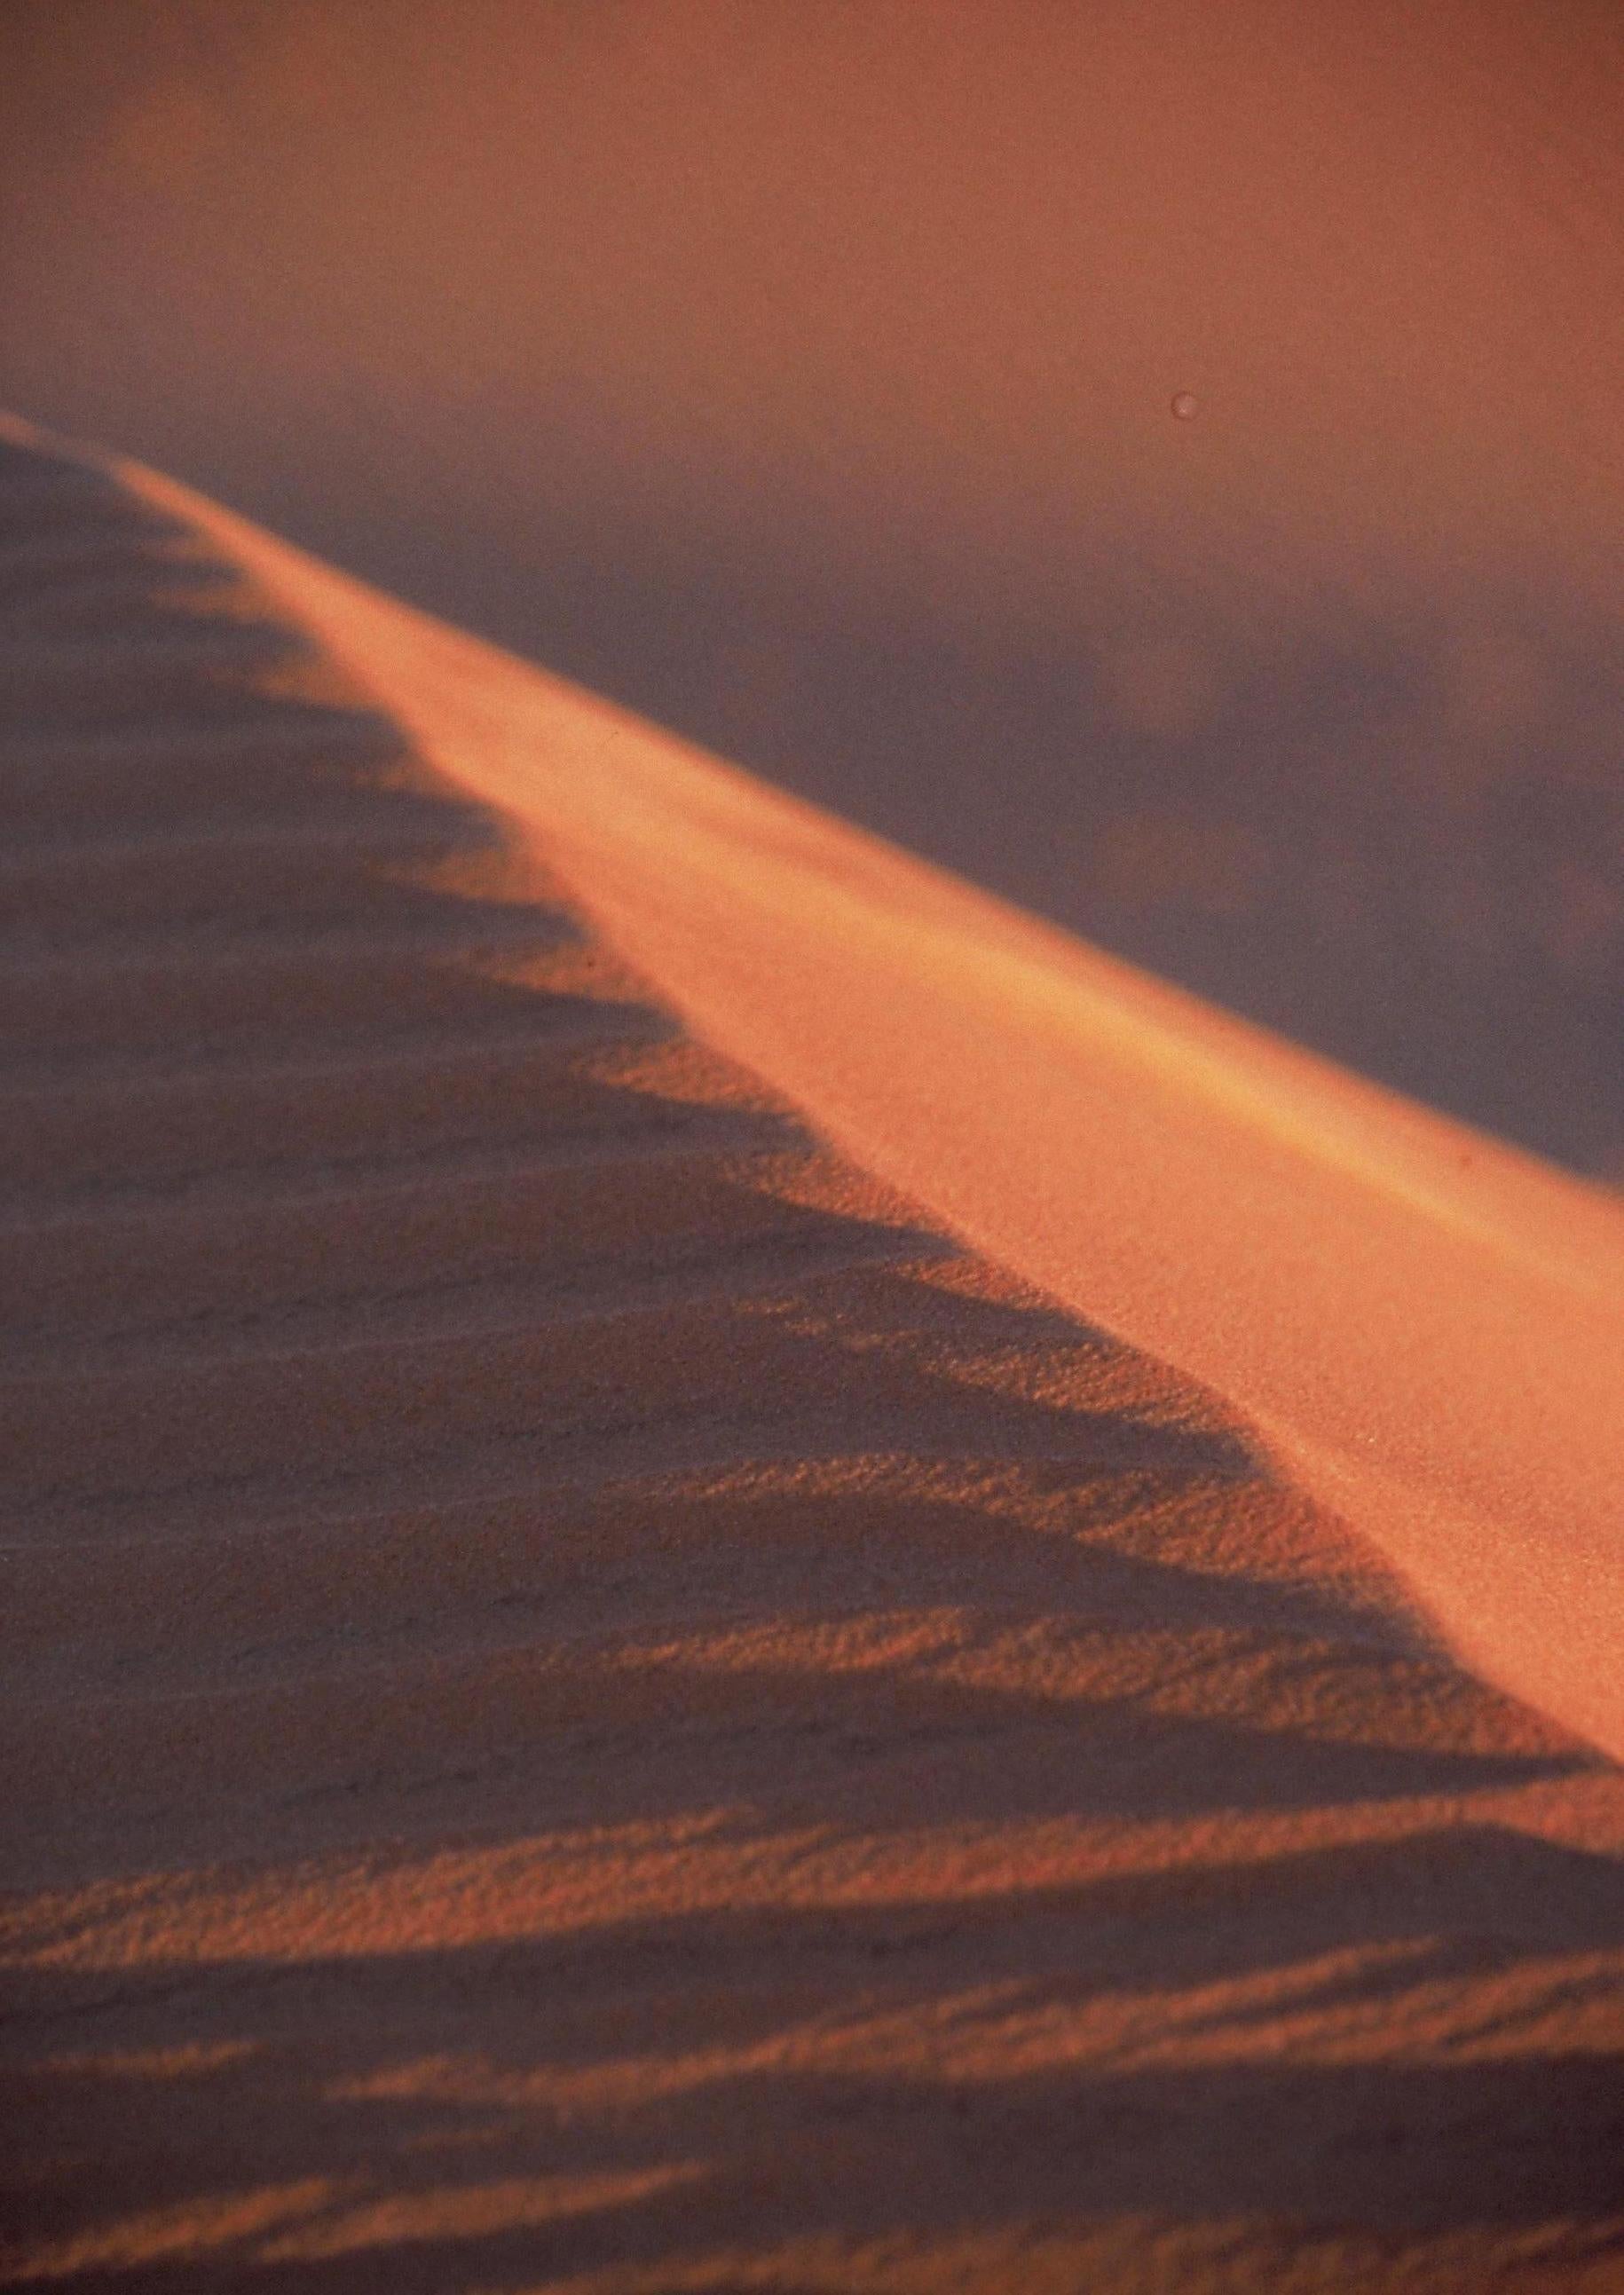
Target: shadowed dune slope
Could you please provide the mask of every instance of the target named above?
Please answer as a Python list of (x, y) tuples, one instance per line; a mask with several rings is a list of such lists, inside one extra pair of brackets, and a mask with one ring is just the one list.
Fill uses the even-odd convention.
[[(1393, 1398), (1351, 1335), (1403, 1213), (1412, 1286), (1458, 1315), (1474, 1267), (1489, 1303), (1460, 1337), (1506, 1390), (1463, 1419), (1470, 1380), (1437, 1384), (1424, 1295), (1406, 1376), (1443, 1409), (1434, 1482), (1459, 1470), (1481, 1580), (1526, 1613), (1491, 1651), (1505, 1673), (1557, 1613), (1584, 1629), (1578, 1543), (1489, 1507), (1503, 1462), (1466, 1454), (1495, 1411), (1571, 1503), (1606, 1440), (1586, 1422), (1615, 1215), (1580, 1188), (1269, 1047), (538, 677), (345, 584), (153, 478), (15, 431), (0, 453), (4, 1528), (6, 2264), (11, 2281), (114, 2291), (993, 2289), (1608, 2287), (1624, 2266), (1624, 1793), (1585, 1744), (1457, 1664), (1397, 1573), (1324, 1502), (1340, 1489), (1434, 1601), (1439, 1527)], [(1322, 1463), (1331, 1421), (1272, 1388), (1264, 1295), (1332, 1401), (1368, 1376), (1380, 1474)], [(1034, 1096), (1032, 1014), (1093, 1015)], [(1550, 1444), (1540, 1453), (1493, 1333), (1513, 1313)], [(1145, 1264), (1158, 1255), (1203, 1307), (1171, 1327)], [(1105, 1062), (1095, 1134), (1068, 1097), (1089, 1058)], [(1249, 1236), (1204, 1257), (1199, 1222), (1245, 1214)], [(1564, 1302), (1579, 1357), (1563, 1385), (1549, 1338)], [(1183, 1157), (1232, 1159), (1198, 1200)], [(1310, 1344), (1342, 1291), (1342, 1349)]]

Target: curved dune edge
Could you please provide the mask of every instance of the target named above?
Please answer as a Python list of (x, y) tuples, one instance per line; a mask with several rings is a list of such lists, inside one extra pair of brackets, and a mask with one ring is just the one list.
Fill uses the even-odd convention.
[(1205, 1383), (1249, 1417), (1290, 1474), (1386, 1555), (1467, 1663), (1615, 1756), (1624, 1756), (1624, 1213), (1603, 1194), (1163, 985), (499, 650), (368, 589), (165, 478), (112, 457), (105, 465), (150, 502), (194, 523), (268, 584), (398, 716), (437, 765), (532, 830), (575, 899), (704, 1037), (779, 1088), (853, 1157), (1069, 1308)]
[[(396, 723), (356, 626), (360, 684), (313, 635), (305, 570), (273, 544), (255, 581), (251, 535), (19, 433), (0, 452), (0, 879), (4, 1481), (0, 2091), (18, 2135), (0, 2175), (0, 2278), (151, 2289), (555, 2284), (597, 2295), (773, 2284), (840, 2294), (1164, 2286), (1600, 2287), (1617, 2261), (1623, 1775), (1432, 1647), (1380, 1554), (1290, 1488), (1223, 1395), (1087, 1327), (806, 1131), (793, 1106), (678, 1020), (561, 887), (551, 836), (516, 841), (510, 805), (473, 801)], [(564, 693), (574, 749), (549, 767), (602, 911), (657, 892), (657, 871), (570, 807), (592, 731), (661, 753), (647, 733)], [(967, 896), (922, 872), (895, 911), (896, 863), (836, 836), (852, 903), (950, 945)], [(703, 766), (675, 790), (727, 857), (731, 777)], [(749, 909), (720, 936), (740, 966), (771, 938)], [(806, 821), (772, 808), (783, 867), (796, 883)], [(1530, 1215), (1517, 1229), (1534, 1263), (1569, 1246)], [(363, 599), (387, 656), (413, 622)], [(1178, 1009), (1123, 975), (1117, 1011)], [(681, 976), (681, 918), (649, 943)]]

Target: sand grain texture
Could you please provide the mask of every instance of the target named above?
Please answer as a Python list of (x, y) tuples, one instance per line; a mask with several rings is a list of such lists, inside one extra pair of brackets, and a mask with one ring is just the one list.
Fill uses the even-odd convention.
[[(970, 894), (318, 569), (154, 479), (16, 431), (0, 465), (5, 1408), (7, 2271), (18, 2285), (249, 2291), (1604, 2288), (1624, 2283), (1624, 1793), (1579, 1732), (1612, 1727), (1579, 1637), (1608, 1651), (1604, 1532), (1614, 1213), (1599, 1197), (1186, 1008)], [(1416, 1254), (1413, 1361), (1354, 1331), (1404, 1237)], [(1066, 1138), (1086, 990), (1116, 1131)], [(1256, 1285), (1199, 1258), (1201, 1220), (1250, 1202)], [(1553, 1719), (1452, 1658), (1482, 1587), (1503, 1597), (1483, 1648)], [(1314, 1464), (1364, 1381), (1375, 1465)], [(1309, 1398), (1285, 1390), (1259, 1303), (1274, 1298)], [(1048, 1066), (1032, 1014), (1065, 1008), (1073, 1065)], [(1475, 1355), (1452, 1381), (1435, 1359), (1450, 1315)], [(1201, 1198), (1177, 1157), (1240, 1156)], [(900, 955), (870, 957), (862, 917), (890, 919)], [(1450, 1545), (1442, 1487), (1459, 1485), (1469, 1532)], [(1571, 1301), (1570, 1371), (1548, 1342)]]

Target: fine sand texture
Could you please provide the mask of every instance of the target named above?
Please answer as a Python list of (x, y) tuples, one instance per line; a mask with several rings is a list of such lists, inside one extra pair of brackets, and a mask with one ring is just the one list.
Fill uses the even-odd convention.
[(1624, 2285), (1624, 1818), (1619, 1409), (1624, 1218), (1605, 1196), (1298, 1053), (305, 558), (164, 480), (15, 427), (0, 445), (4, 1462), (4, 2283), (151, 2291), (976, 2295), (1168, 2290), (1610, 2290)]

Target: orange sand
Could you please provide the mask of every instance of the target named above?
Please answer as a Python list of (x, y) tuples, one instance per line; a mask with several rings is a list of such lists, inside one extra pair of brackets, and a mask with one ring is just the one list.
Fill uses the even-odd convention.
[(0, 679), (4, 690), (6, 1492), (6, 2263), (14, 2282), (148, 2289), (983, 2290), (1612, 2288), (1624, 2274), (1624, 1789), (1595, 1747), (1624, 1751), (1620, 1417), (1624, 1214), (1599, 1194), (1229, 1020), (110, 459), (67, 454), (17, 426), (0, 463)]

